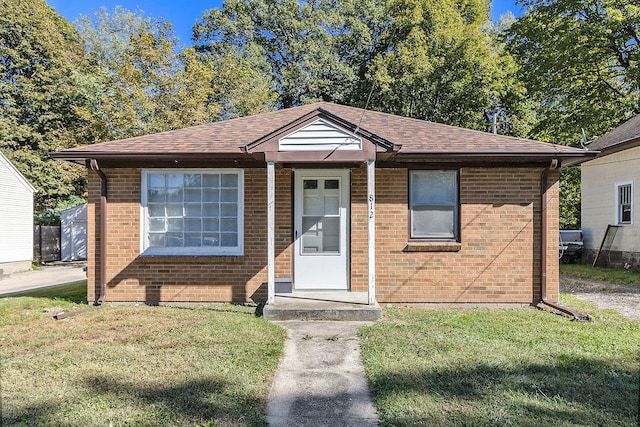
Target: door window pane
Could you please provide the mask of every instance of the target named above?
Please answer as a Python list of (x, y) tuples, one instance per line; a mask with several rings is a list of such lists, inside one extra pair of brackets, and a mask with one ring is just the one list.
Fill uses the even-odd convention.
[(302, 231), (300, 250), (304, 254), (327, 253), (340, 253), (340, 180), (334, 179), (304, 179), (303, 184)]
[(339, 188), (339, 180), (335, 179), (328, 179), (324, 181), (324, 186), (325, 190), (331, 190), (329, 189), (338, 190)]

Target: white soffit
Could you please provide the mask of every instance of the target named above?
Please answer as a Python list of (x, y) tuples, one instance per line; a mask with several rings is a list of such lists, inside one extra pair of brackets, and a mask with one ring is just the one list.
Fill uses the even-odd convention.
[(279, 151), (323, 151), (346, 150), (362, 150), (362, 140), (343, 129), (332, 124), (322, 119), (319, 119), (314, 122), (286, 136), (282, 137), (279, 141)]

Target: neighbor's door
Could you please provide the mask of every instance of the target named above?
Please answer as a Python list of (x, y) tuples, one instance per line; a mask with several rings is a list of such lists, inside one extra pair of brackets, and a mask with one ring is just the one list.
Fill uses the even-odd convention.
[(349, 180), (349, 170), (295, 170), (294, 215), (294, 283), (296, 289), (316, 290), (325, 289), (348, 289), (348, 268)]

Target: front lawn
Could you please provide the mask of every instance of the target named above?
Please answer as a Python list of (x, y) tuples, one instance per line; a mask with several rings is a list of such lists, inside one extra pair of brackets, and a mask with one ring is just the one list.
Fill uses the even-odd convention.
[[(360, 330), (363, 359), (367, 375), (371, 382), (381, 424), (387, 426), (610, 426), (638, 426), (640, 347), (640, 322), (628, 320), (611, 311), (597, 311), (591, 305), (588, 312), (595, 318), (593, 323), (574, 322), (563, 317), (533, 308), (510, 310), (471, 309), (467, 310), (425, 310), (397, 308), (386, 310), (383, 321)], [(577, 302), (570, 298), (563, 303)], [(581, 302), (580, 310), (588, 308)]]
[(598, 281), (602, 281), (617, 284), (630, 285), (634, 285), (640, 288), (640, 273), (630, 270), (610, 268), (605, 268), (593, 267), (589, 265), (575, 264), (560, 264), (560, 274), (577, 278)]
[(79, 304), (83, 303), (87, 304), (87, 281), (85, 280), (74, 283), (61, 286), (58, 286), (41, 289), (26, 291), (14, 296), (14, 297), (23, 296), (37, 298), (46, 298), (66, 301)]
[(122, 307), (101, 307), (61, 321), (53, 320), (52, 313), (43, 312), (46, 307), (58, 307), (66, 311), (89, 307), (64, 298), (9, 297), (0, 299), (0, 338), (2, 407), (0, 425), (129, 426), (184, 426), (188, 425), (251, 426), (265, 425), (266, 401), (287, 333), (282, 328), (254, 316), (254, 308), (227, 305), (214, 307), (180, 308), (138, 306)]

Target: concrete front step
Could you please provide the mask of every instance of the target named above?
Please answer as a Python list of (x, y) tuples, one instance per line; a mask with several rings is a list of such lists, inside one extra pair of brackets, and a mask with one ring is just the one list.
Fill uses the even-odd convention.
[(263, 318), (271, 320), (310, 320), (345, 321), (375, 321), (381, 319), (381, 309), (378, 304), (372, 305), (367, 305), (367, 293), (336, 291), (338, 292), (295, 292), (288, 294), (277, 294), (275, 304), (263, 306)]
[(331, 309), (323, 308), (313, 309), (309, 308), (305, 309), (301, 309), (277, 307), (277, 305), (265, 306), (263, 309), (263, 317), (266, 319), (279, 321), (292, 320), (314, 320), (337, 321), (378, 321), (381, 317), (381, 308), (377, 305), (366, 308), (339, 308)]

